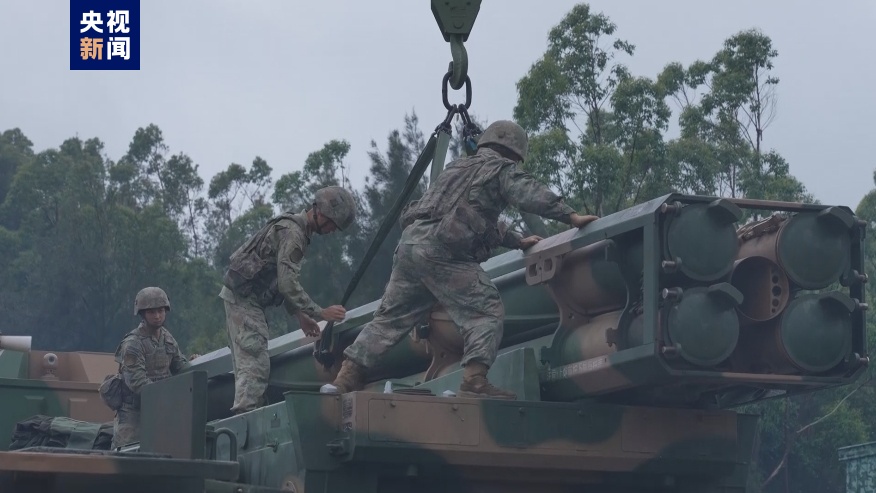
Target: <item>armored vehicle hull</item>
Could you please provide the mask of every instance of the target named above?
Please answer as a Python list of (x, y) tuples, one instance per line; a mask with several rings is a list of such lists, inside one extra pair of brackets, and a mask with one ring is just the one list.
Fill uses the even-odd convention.
[[(758, 418), (731, 409), (741, 404), (852, 383), (868, 364), (864, 327), (863, 225), (848, 208), (670, 194), (550, 237), (525, 252), (506, 252), (482, 264), (497, 286), (507, 309), (500, 354), (489, 375), (492, 381), (519, 394), (517, 402), (456, 398), (461, 375), (462, 340), (453, 322), (440, 306), (375, 368), (364, 391), (341, 395), (320, 394), (318, 389), (336, 375), (346, 347), (370, 319), (379, 302), (352, 309), (333, 332), (334, 365), (327, 369), (314, 358), (314, 340), (295, 332), (270, 341), (271, 371), (268, 406), (232, 417), (233, 376), (227, 347), (201, 357), (183, 374), (143, 387), (141, 442), (118, 451), (36, 447), (0, 453), (0, 485), (3, 491), (91, 491), (111, 487), (134, 491), (207, 491), (211, 492), (582, 491), (629, 492), (652, 491), (744, 493)], [(113, 373), (111, 355), (61, 354), (70, 369), (91, 357), (101, 369), (58, 375), (41, 368), (45, 352), (0, 352), (4, 403), (15, 411), (4, 416), (1, 430), (11, 430), (17, 422), (37, 413), (68, 416), (88, 423), (111, 420), (108, 408), (88, 407), (104, 374)]]

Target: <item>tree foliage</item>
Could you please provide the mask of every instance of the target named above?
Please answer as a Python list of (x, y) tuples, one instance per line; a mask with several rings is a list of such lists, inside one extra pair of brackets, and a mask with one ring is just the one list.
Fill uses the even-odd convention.
[[(346, 232), (314, 237), (303, 262), (301, 283), (319, 304), (337, 303), (401, 190), (426, 141), (413, 111), (399, 128), (388, 131), (385, 142), (360, 152), (340, 137), (318, 146), (293, 170), (274, 179), (272, 166), (256, 154), (248, 165), (232, 162), (208, 180), (188, 155), (168, 148), (161, 130), (152, 123), (136, 130), (125, 154), (113, 160), (99, 139), (68, 138), (57, 147), (38, 151), (17, 127), (0, 133), (0, 332), (33, 334), (35, 347), (69, 350), (112, 351), (124, 333), (134, 327), (133, 298), (138, 290), (149, 285), (165, 288), (173, 306), (168, 325), (187, 352), (206, 352), (226, 345), (224, 311), (218, 295), (229, 255), (271, 217), (283, 211), (300, 212), (310, 207), (315, 190), (336, 184), (352, 190), (358, 205), (358, 221)], [(634, 75), (626, 65), (636, 50), (607, 16), (579, 3), (549, 31), (547, 49), (518, 80), (513, 116), (530, 134), (529, 155), (523, 167), (557, 191), (579, 212), (605, 215), (672, 191), (705, 195), (815, 202), (778, 150), (769, 147), (768, 132), (778, 116), (778, 51), (766, 34), (752, 28), (731, 35), (711, 58), (687, 65), (671, 61), (657, 74)], [(859, 385), (757, 404), (744, 409), (762, 414), (762, 429), (751, 476), (752, 492), (817, 492), (842, 490), (843, 468), (836, 458), (836, 448), (873, 439), (875, 418), (872, 369)], [(393, 226), (346, 308), (378, 300), (388, 279), (400, 228)], [(297, 329), (297, 322), (280, 310), (267, 310), (272, 336)], [(525, 235), (545, 227), (511, 209), (503, 218)], [(876, 227), (876, 189), (858, 204), (857, 215)], [(347, 179), (352, 166), (368, 166), (368, 177), (359, 191)], [(876, 279), (876, 245), (867, 237), (867, 274)], [(450, 160), (462, 156), (461, 127), (456, 126), (449, 150)], [(868, 311), (869, 340), (876, 336), (876, 318)], [(564, 227), (548, 220), (545, 230), (552, 235)], [(429, 184), (425, 177), (412, 198), (418, 198)], [(483, 130), (488, 124), (471, 116)]]

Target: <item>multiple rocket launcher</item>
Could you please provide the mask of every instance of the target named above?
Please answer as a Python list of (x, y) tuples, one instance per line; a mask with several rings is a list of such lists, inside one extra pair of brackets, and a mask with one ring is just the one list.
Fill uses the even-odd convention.
[[(335, 377), (345, 349), (371, 318), (380, 301), (348, 310), (346, 320), (334, 327), (329, 347), (335, 363), (327, 369), (314, 356), (315, 341), (296, 331), (269, 341), (271, 368), (268, 405), (238, 416), (229, 415), (235, 389), (228, 347), (197, 358), (187, 372), (143, 387), (141, 443), (121, 452), (79, 454), (62, 449), (33, 449), (0, 453), (0, 486), (6, 491), (51, 492), (122, 488), (130, 491), (237, 492), (325, 491), (331, 493), (425, 491), (573, 491), (585, 484), (588, 491), (744, 492), (754, 446), (757, 416), (725, 409), (768, 398), (852, 383), (867, 367), (862, 246), (866, 225), (844, 207), (670, 194), (546, 238), (525, 252), (509, 251), (482, 263), (503, 298), (506, 313), (499, 355), (490, 372), (491, 382), (518, 393), (518, 401), (454, 398), (459, 383), (463, 341), (453, 321), (439, 305), (371, 370), (367, 391), (339, 395), (319, 394), (318, 388)], [(4, 382), (14, 421), (33, 415), (32, 403), (72, 403), (64, 413), (83, 413), (82, 403), (95, 394), (97, 382), (68, 400), (70, 388), (86, 384), (12, 378)], [(23, 343), (2, 337), (0, 347)]]
[[(500, 355), (526, 346), (533, 349), (538, 359), (539, 401), (566, 401), (589, 399), (610, 403), (720, 409), (765, 398), (849, 383), (854, 380), (868, 363), (865, 348), (862, 245), (865, 225), (846, 207), (669, 194), (604, 217), (581, 229), (570, 229), (550, 237), (524, 252), (512, 251), (494, 257), (481, 264), (502, 293), (506, 314)], [(385, 379), (401, 379), (402, 384), (435, 388), (435, 380), (459, 370), (463, 344), (456, 326), (440, 306), (369, 375), (375, 389), (382, 388)], [(271, 341), (273, 391), (277, 392), (299, 386), (317, 386), (330, 381), (340, 365), (343, 348), (349, 345), (377, 308), (378, 301), (348, 311), (348, 319), (335, 326), (332, 347), (336, 364), (327, 370), (312, 358), (312, 340), (293, 333)], [(217, 377), (231, 367), (227, 348), (198, 359), (193, 366)], [(233, 382), (224, 378), (211, 383), (215, 399), (230, 400)], [(500, 386), (505, 376), (490, 377)]]

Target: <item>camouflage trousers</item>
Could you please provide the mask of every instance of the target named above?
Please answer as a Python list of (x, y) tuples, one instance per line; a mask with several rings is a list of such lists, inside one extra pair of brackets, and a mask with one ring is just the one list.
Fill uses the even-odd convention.
[(268, 327), (263, 308), (258, 304), (254, 297), (240, 297), (223, 287), (220, 297), (224, 300), (227, 333), (235, 377), (235, 392), (234, 403), (231, 409), (233, 413), (245, 412), (256, 408), (263, 404), (263, 397), (267, 388), (270, 371), (270, 361), (267, 349)]
[(139, 441), (140, 419), (140, 412), (139, 407), (132, 402), (134, 396), (129, 396), (122, 404), (121, 408), (118, 409), (114, 420), (113, 437), (111, 447), (115, 448)]
[(366, 325), (354, 342), (344, 352), (346, 357), (365, 367), (373, 367), (382, 354), (398, 343), (420, 322), (428, 316), (437, 301), (441, 303), (460, 330), (464, 341), (464, 353), (461, 363), (464, 367), (471, 360), (490, 366), (495, 360), (503, 329), (504, 308), (498, 290), (484, 270), (475, 262), (454, 260), (447, 249), (441, 244), (402, 244), (396, 248), (391, 276), (379, 306), (371, 322)]

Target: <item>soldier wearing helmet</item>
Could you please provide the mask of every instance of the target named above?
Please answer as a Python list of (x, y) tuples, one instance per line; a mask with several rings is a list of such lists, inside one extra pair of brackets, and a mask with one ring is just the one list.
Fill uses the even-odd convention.
[(188, 365), (188, 359), (182, 354), (176, 341), (164, 325), (166, 314), (170, 309), (170, 302), (165, 291), (157, 287), (147, 287), (137, 293), (134, 303), (134, 315), (141, 318), (140, 325), (125, 336), (116, 350), (115, 359), (119, 364), (119, 373), (125, 385), (121, 385), (122, 401), (121, 407), (116, 411), (112, 448), (139, 441), (140, 403), (140, 390), (145, 385), (175, 375)]
[(314, 302), (299, 283), (300, 264), (314, 232), (321, 235), (347, 229), (355, 221), (356, 205), (352, 194), (342, 187), (330, 186), (317, 191), (311, 208), (296, 214), (286, 212), (273, 218), (232, 254), (223, 281), (224, 285), (219, 295), (223, 299), (226, 313), (226, 325), (235, 376), (235, 397), (231, 411), (237, 414), (252, 410), (264, 404), (264, 396), (270, 371), (270, 363), (267, 350), (268, 328), (264, 310), (268, 307), (283, 305), (288, 313), (297, 317), (304, 333), (311, 337), (320, 336), (320, 329), (316, 320), (343, 321), (346, 312), (342, 305), (334, 305), (324, 308)]
[(542, 239), (537, 236), (523, 237), (507, 230), (498, 217), (510, 203), (521, 210), (580, 228), (598, 218), (579, 215), (547, 187), (536, 181), (517, 164), (527, 157), (528, 137), (520, 126), (510, 121), (496, 121), (485, 129), (479, 140), (477, 154), (451, 162), (419, 201), (411, 203), (402, 216), (403, 233), (396, 252), (392, 274), (373, 320), (365, 326), (352, 345), (345, 349), (342, 367), (333, 383), (322, 388), (327, 393), (354, 391), (363, 387), (367, 373), (389, 349), (401, 341), (412, 328), (427, 316), (436, 302), (442, 304), (464, 337), (463, 380), (459, 389), (459, 396), (482, 398), (516, 399), (516, 394), (493, 386), (487, 379), (487, 371), (495, 360), (502, 333), (504, 310), (498, 290), (479, 264), (490, 257), (492, 249), (500, 245), (525, 250)]

